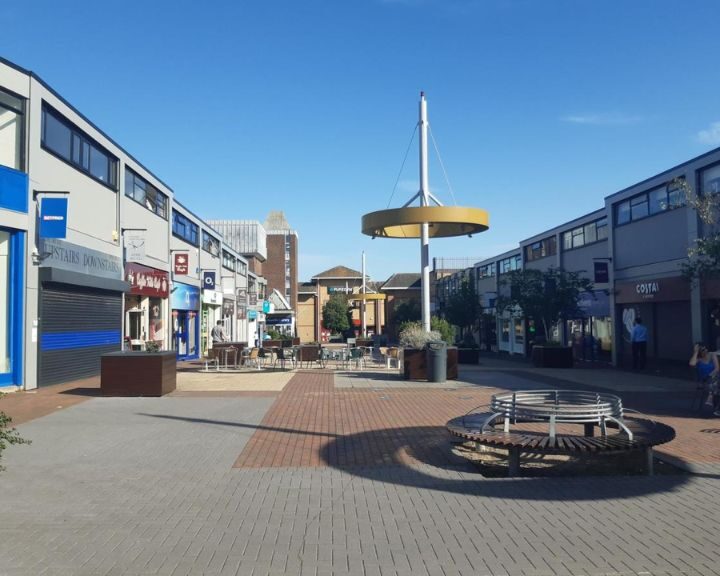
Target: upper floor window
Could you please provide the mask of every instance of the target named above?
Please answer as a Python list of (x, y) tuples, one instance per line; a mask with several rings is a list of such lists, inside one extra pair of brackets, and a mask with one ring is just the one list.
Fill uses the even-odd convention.
[(151, 211), (167, 220), (167, 211), (168, 197), (161, 192), (151, 184), (128, 168), (126, 166), (125, 173), (125, 196), (131, 198)]
[(720, 164), (702, 170), (701, 175), (701, 194), (720, 194)]
[(0, 164), (18, 170), (24, 170), (24, 133), (25, 99), (0, 89)]
[(43, 103), (42, 116), (42, 132), (41, 141), (44, 148), (72, 165), (87, 175), (113, 189), (117, 189), (117, 172), (118, 160), (107, 151), (54, 110), (47, 105)]
[(240, 275), (245, 276), (247, 275), (247, 265), (244, 261), (240, 260), (237, 260), (237, 271)]
[(555, 236), (552, 236), (529, 245), (525, 247), (525, 253), (526, 261), (531, 261), (557, 254), (557, 240)]
[(581, 247), (607, 238), (608, 234), (607, 223), (607, 218), (603, 218), (598, 220), (573, 229), (563, 233), (563, 250), (569, 250)]
[(639, 220), (652, 215), (669, 210), (681, 207), (685, 204), (685, 197), (683, 191), (682, 185), (673, 181), (645, 192), (615, 205), (615, 219), (616, 225), (620, 225)]
[(491, 263), (484, 266), (478, 267), (478, 278), (483, 278), (495, 276), (495, 263)]
[(507, 273), (514, 270), (520, 270), (522, 267), (522, 259), (520, 255), (515, 256), (504, 259), (499, 262), (499, 273), (502, 274)]
[(216, 238), (209, 234), (207, 231), (203, 230), (202, 243), (202, 248), (214, 256), (220, 256), (220, 241)]
[(198, 246), (198, 225), (193, 222), (177, 211), (173, 209), (173, 234), (178, 237), (195, 246)]
[(232, 271), (236, 271), (236, 261), (235, 257), (228, 252), (224, 250), (222, 252), (222, 266), (227, 269)]

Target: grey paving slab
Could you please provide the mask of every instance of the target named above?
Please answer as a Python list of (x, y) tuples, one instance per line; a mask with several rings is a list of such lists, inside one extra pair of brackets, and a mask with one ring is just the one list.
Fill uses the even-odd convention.
[(717, 475), (640, 477), (485, 479), (464, 469), (414, 468), (399, 467), (232, 469), (232, 465), (274, 399), (268, 398), (172, 398), (152, 399), (95, 399), (19, 427), (33, 445), (8, 448), (4, 462), (8, 470), (0, 476), (0, 575), (205, 574), (209, 575), (296, 574), (370, 575), (374, 574), (511, 575), (602, 575), (718, 574), (717, 519), (720, 515), (720, 482)]

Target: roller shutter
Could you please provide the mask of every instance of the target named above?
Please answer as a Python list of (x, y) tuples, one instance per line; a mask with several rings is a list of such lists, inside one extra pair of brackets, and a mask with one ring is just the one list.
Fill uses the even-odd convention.
[(98, 375), (100, 371), (100, 358), (103, 353), (121, 350), (122, 293), (65, 284), (44, 283), (41, 293), (39, 376), (39, 386), (55, 384)]

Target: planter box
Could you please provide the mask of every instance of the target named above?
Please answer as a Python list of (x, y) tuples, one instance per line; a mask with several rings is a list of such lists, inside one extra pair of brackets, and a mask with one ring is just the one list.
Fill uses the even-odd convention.
[(174, 351), (166, 351), (154, 353), (124, 351), (103, 354), (101, 358), (101, 392), (103, 396), (162, 396), (176, 390), (176, 355)]
[(310, 363), (319, 361), (320, 357), (320, 347), (316, 345), (305, 345), (299, 347), (298, 360), (301, 364), (304, 363)]
[(533, 365), (537, 367), (560, 368), (573, 368), (573, 352), (572, 347), (548, 347), (535, 345), (532, 350), (532, 357)]
[(356, 346), (371, 347), (373, 346), (373, 341), (372, 339), (364, 338), (360, 338), (356, 339)]
[[(404, 378), (407, 380), (427, 380), (427, 372), (426, 353), (425, 349), (409, 348), (403, 348), (403, 362)], [(447, 351), (446, 379), (458, 379), (458, 349), (450, 346)]]
[(480, 350), (476, 348), (458, 348), (458, 363), (463, 364), (473, 364), (477, 365), (479, 362)]
[(264, 340), (261, 344), (261, 346), (267, 348), (271, 347), (282, 348), (288, 348), (300, 344), (299, 339), (294, 339), (290, 340)]

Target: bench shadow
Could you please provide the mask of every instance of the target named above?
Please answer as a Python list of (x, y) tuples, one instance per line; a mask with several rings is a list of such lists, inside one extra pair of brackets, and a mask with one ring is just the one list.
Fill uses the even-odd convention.
[[(417, 488), (437, 490), (451, 493), (498, 498), (557, 501), (576, 500), (597, 500), (627, 498), (676, 490), (693, 476), (664, 463), (665, 474), (652, 476), (630, 474), (619, 469), (617, 473), (597, 475), (576, 473), (569, 475), (538, 475), (536, 471), (531, 475), (509, 478), (495, 474), (491, 477), (483, 476), (480, 467), (454, 451), (452, 438), (444, 427), (427, 426), (423, 427), (391, 428), (333, 437), (319, 452), (324, 463), (348, 474), (370, 480)], [(524, 462), (538, 460), (537, 456), (525, 455)], [(368, 454), (367, 447), (381, 446), (380, 449)]]

